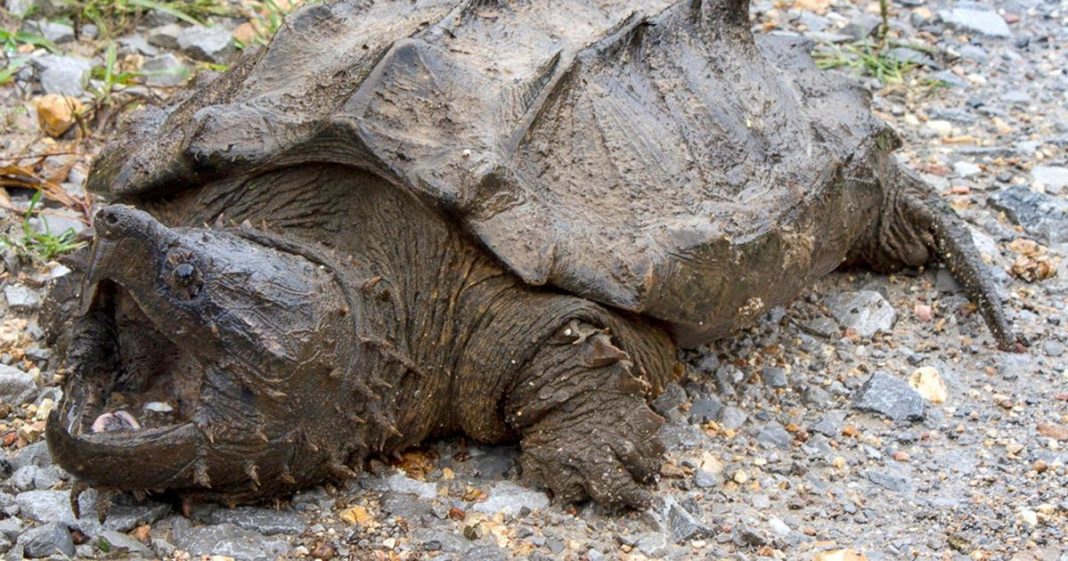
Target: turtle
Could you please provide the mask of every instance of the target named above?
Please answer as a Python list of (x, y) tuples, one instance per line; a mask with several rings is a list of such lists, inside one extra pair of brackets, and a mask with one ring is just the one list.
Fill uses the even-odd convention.
[(648, 505), (664, 452), (652, 399), (683, 372), (677, 352), (726, 337), (796, 297), (815, 280), (843, 265), (865, 265), (881, 272), (942, 261), (982, 314), (999, 348), (1019, 345), (965, 224), (919, 176), (893, 157), (900, 138), (870, 111), (870, 95), (850, 79), (817, 69), (803, 37), (753, 33), (747, 0), (535, 0), (524, 2), (481, 0), (337, 1), (310, 4), (290, 15), (270, 42), (167, 106), (140, 110), (93, 163), (87, 186), (107, 202), (94, 217), (95, 243), (78, 268), (80, 306), (59, 328), (67, 335), (65, 396), (46, 423), (47, 444), (55, 460), (85, 487), (235, 504), (275, 498), (330, 479), (353, 477), (373, 455), (389, 455), (432, 438), (461, 434), (479, 443), (519, 442), (522, 478), (564, 502), (589, 500), (614, 508)]

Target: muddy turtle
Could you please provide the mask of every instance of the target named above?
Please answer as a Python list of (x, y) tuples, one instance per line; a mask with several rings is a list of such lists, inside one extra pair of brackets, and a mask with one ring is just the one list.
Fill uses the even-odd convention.
[(47, 441), (56, 461), (84, 483), (105, 489), (166, 491), (189, 500), (253, 501), (352, 473), (369, 454), (394, 452), (433, 436), (461, 433), (482, 442), (521, 441), (523, 475), (565, 500), (593, 499), (607, 505), (642, 505), (659, 467), (658, 418), (646, 402), (679, 373), (675, 348), (702, 344), (746, 325), (846, 261), (885, 271), (942, 260), (972, 298), (1002, 348), (1016, 342), (965, 227), (928, 187), (892, 158), (897, 137), (871, 114), (863, 90), (814, 66), (801, 38), (752, 35), (745, 0), (534, 1), (436, 0), (381, 2), (346, 1), (311, 4), (290, 17), (271, 43), (166, 109), (145, 109), (95, 162), (88, 187), (111, 202), (95, 218), (96, 241), (84, 267), (83, 311), (69, 322), (68, 375), (64, 401), (48, 420)]

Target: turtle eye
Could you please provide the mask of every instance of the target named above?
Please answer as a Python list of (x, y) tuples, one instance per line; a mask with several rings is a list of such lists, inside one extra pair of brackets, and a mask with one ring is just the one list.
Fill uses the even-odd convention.
[(182, 263), (173, 270), (172, 276), (176, 285), (182, 287), (188, 287), (195, 281), (196, 273), (196, 269), (190, 263)]
[(192, 263), (188, 262), (181, 262), (173, 265), (168, 279), (168, 283), (173, 291), (179, 298), (186, 299), (192, 299), (198, 295), (203, 285), (200, 273), (196, 266)]

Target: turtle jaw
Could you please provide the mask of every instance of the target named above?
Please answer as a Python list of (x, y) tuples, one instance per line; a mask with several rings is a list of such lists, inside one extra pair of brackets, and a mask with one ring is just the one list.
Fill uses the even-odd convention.
[(94, 486), (127, 490), (183, 488), (195, 485), (194, 463), (205, 446), (204, 437), (195, 422), (201, 407), (199, 391), (203, 368), (194, 357), (180, 349), (147, 322), (136, 303), (117, 282), (101, 278), (90, 289), (86, 313), (75, 321), (76, 336), (71, 344), (69, 371), (63, 401), (49, 416), (46, 429), (48, 447), (56, 463), (78, 478)]

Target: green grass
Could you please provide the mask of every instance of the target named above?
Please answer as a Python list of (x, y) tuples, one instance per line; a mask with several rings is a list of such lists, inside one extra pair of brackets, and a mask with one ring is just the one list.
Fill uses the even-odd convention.
[(21, 238), (15, 238), (7, 235), (0, 237), (0, 242), (12, 248), (18, 256), (29, 260), (42, 263), (50, 261), (61, 255), (71, 252), (84, 246), (84, 242), (75, 241), (76, 235), (74, 230), (70, 229), (58, 234), (51, 232), (44, 217), (39, 217), (44, 227), (44, 232), (37, 231), (29, 222), (39, 202), (42, 194), (39, 190), (33, 197), (21, 223), (22, 234)]
[(28, 60), (28, 56), (18, 54), (19, 47), (23, 45), (30, 45), (37, 48), (44, 48), (52, 52), (57, 50), (55, 45), (47, 39), (36, 34), (20, 31), (13, 31), (0, 29), (0, 46), (3, 56), (3, 66), (0, 70), (0, 86), (11, 82), (17, 72)]
[(208, 17), (215, 15), (231, 15), (231, 10), (224, 0), (75, 0), (69, 3), (68, 15), (78, 21), (92, 23), (97, 26), (104, 36), (110, 36), (125, 31), (138, 18), (151, 11), (163, 12), (189, 24), (203, 24)]
[(93, 93), (100, 104), (106, 106), (110, 106), (112, 101), (111, 95), (122, 88), (138, 83), (143, 77), (140, 72), (121, 72), (117, 58), (117, 46), (113, 43), (109, 43), (105, 53), (104, 64), (95, 67), (90, 71), (93, 78), (100, 81), (100, 86), (94, 89)]
[(856, 43), (825, 50), (818, 50), (812, 54), (818, 67), (824, 69), (845, 68), (850, 69), (862, 75), (872, 76), (880, 81), (883, 85), (902, 82), (907, 74), (917, 65), (889, 57), (885, 47), (878, 47), (869, 43)]

